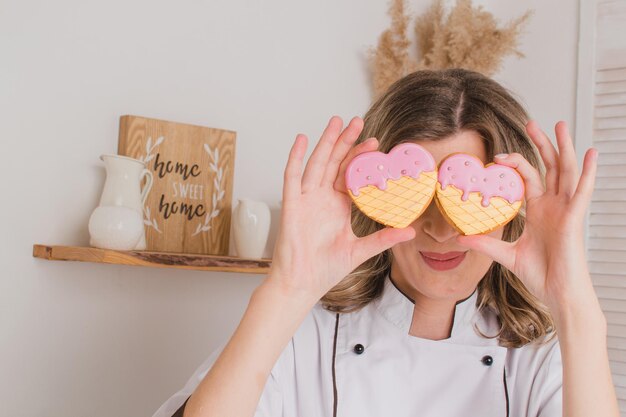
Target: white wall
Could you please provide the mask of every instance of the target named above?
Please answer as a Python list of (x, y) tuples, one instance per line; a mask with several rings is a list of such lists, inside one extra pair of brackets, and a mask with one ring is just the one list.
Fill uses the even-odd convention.
[[(0, 2), (0, 109), (2, 220), (0, 294), (0, 416), (147, 416), (181, 386), (212, 349), (230, 336), (246, 306), (250, 293), (263, 276), (228, 273), (209, 273), (82, 263), (50, 262), (32, 258), (32, 243), (87, 245), (87, 220), (98, 201), (105, 175), (98, 155), (117, 152), (118, 117), (126, 113), (237, 130), (234, 196), (261, 199), (276, 207), (281, 194), (283, 168), (291, 142), (298, 132), (310, 134), (311, 148), (332, 113), (348, 118), (365, 113), (370, 99), (365, 53), (388, 24), (386, 1), (364, 3), (359, 0), (302, 2), (282, 0), (147, 1), (7, 0)], [(509, 58), (502, 72), (495, 78), (519, 94), (537, 120), (549, 131), (560, 118), (574, 123), (577, 28), (577, 5), (570, 1), (541, 2), (479, 1), (505, 21), (532, 7), (537, 11), (520, 45), (527, 59)]]

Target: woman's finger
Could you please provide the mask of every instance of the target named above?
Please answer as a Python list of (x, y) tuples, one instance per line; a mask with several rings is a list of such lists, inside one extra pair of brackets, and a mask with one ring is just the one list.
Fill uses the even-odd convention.
[(546, 169), (546, 191), (554, 193), (558, 193), (558, 180), (559, 176), (558, 153), (553, 145), (547, 136), (539, 127), (536, 122), (531, 120), (527, 123), (526, 128), (528, 134), (533, 142), (537, 147), (545, 165)]
[(578, 169), (575, 150), (566, 123), (560, 120), (555, 126), (555, 131), (557, 139), (557, 143), (559, 150), (559, 179), (558, 192), (569, 198), (572, 197), (575, 191), (578, 180)]
[(334, 189), (347, 194), (347, 188), (345, 182), (345, 172), (349, 163), (353, 158), (362, 153), (377, 150), (378, 146), (378, 140), (375, 138), (368, 138), (368, 139), (352, 147), (346, 156), (341, 163), (334, 184)]
[(332, 185), (336, 179), (340, 165), (344, 159), (354, 143), (358, 138), (363, 128), (363, 120), (358, 117), (354, 117), (350, 122), (346, 129), (342, 132), (333, 149), (323, 177), (321, 185)]
[(303, 159), (306, 152), (308, 138), (302, 134), (298, 134), (291, 148), (286, 166), (284, 171), (283, 194), (283, 204), (288, 204), (287, 202), (298, 198), (301, 193), (301, 180)]
[(471, 235), (469, 236), (459, 235), (456, 239), (458, 243), (471, 249), (482, 253), (500, 264), (512, 272), (515, 264), (515, 256), (514, 243), (505, 241), (500, 239), (485, 235)]
[(323, 132), (307, 163), (303, 174), (302, 183), (302, 192), (306, 192), (311, 189), (319, 186), (330, 154), (339, 135), (343, 126), (343, 122), (341, 118), (337, 116), (332, 116)]
[(392, 247), (396, 244), (413, 239), (416, 233), (414, 227), (409, 227), (401, 228), (386, 227), (371, 234), (357, 239), (352, 248), (351, 257), (352, 263), (355, 268), (370, 258)]
[(519, 153), (512, 153), (510, 154), (499, 154), (494, 157), (496, 163), (508, 166), (517, 170), (524, 180), (525, 192), (525, 196), (527, 201), (534, 199), (543, 195), (545, 191), (544, 186), (542, 182), (540, 173)]
[(583, 212), (586, 210), (592, 196), (594, 187), (597, 168), (597, 163), (598, 151), (593, 148), (589, 148), (586, 153), (583, 162), (583, 170), (573, 198), (573, 203), (576, 207), (580, 207)]

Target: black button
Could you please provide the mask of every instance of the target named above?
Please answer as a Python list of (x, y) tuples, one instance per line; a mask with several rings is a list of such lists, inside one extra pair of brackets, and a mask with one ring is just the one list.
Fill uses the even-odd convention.
[(483, 364), (487, 366), (491, 366), (493, 363), (493, 359), (491, 356), (487, 355), (488, 356), (484, 356), (481, 361), (482, 361)]
[(361, 344), (356, 344), (354, 347), (354, 352), (358, 354), (362, 354), (364, 351), (364, 346)]

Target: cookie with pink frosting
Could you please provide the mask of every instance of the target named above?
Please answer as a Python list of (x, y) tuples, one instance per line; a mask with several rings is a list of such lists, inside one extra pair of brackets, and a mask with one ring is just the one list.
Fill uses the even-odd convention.
[(345, 180), (348, 193), (360, 210), (369, 217), (378, 222), (388, 226), (401, 228), (407, 226), (423, 213), (434, 197), (437, 172), (436, 163), (433, 157), (426, 149), (419, 145), (411, 142), (406, 142), (395, 146), (386, 154), (378, 151), (366, 152), (357, 156), (348, 164), (345, 174)]
[(485, 166), (480, 159), (472, 155), (457, 153), (446, 157), (440, 164), (438, 170), (438, 180), (436, 188), (436, 201), (442, 213), (453, 226), (461, 233), (466, 235), (488, 233), (503, 226), (514, 218), (521, 208), (524, 197), (524, 183), (522, 178), (516, 170), (507, 166), (496, 164), (489, 164)]

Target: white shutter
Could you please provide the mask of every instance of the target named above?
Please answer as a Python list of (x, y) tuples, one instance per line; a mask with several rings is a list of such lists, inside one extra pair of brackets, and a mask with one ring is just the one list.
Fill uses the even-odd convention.
[[(608, 322), (608, 352), (622, 417), (626, 417), (626, 0), (596, 1), (581, 0), (581, 25), (579, 51), (579, 96), (577, 100), (577, 148), (580, 159), (587, 147), (592, 146), (599, 150), (596, 184), (587, 221), (587, 245), (589, 265), (595, 289)], [(589, 135), (591, 139), (585, 139), (585, 135)]]

